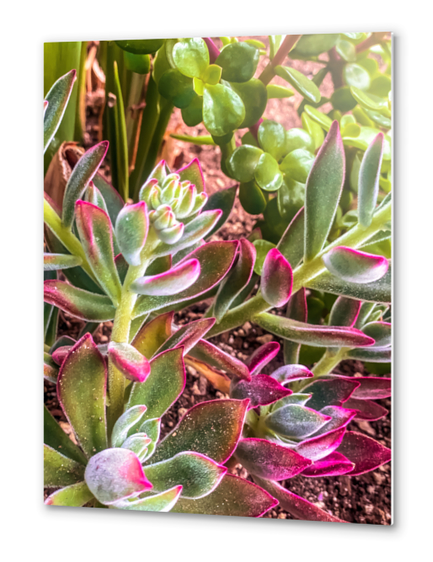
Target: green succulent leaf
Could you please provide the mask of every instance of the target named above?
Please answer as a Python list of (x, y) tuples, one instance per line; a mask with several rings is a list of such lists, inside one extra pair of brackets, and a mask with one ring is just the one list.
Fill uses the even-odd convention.
[(138, 424), (143, 417), (147, 409), (145, 405), (136, 405), (125, 411), (117, 420), (113, 428), (111, 437), (112, 447), (121, 447), (124, 442), (127, 438), (131, 429)]
[(59, 401), (81, 447), (88, 458), (98, 452), (107, 448), (106, 420), (105, 416), (107, 375), (105, 363), (90, 334), (85, 334), (71, 350), (62, 364), (57, 383), (57, 392)]
[(305, 207), (305, 235), (304, 258), (306, 262), (310, 261), (322, 250), (331, 228), (343, 187), (345, 174), (345, 155), (337, 121), (334, 121), (312, 167), (306, 184)]
[(293, 50), (291, 51), (290, 56), (294, 58), (300, 57), (301, 58), (308, 58), (317, 56), (333, 48), (337, 43), (339, 38), (339, 34), (316, 34), (310, 35), (302, 35)]
[(140, 254), (145, 244), (149, 225), (147, 211), (147, 207), (144, 202), (140, 202), (134, 205), (128, 205), (121, 210), (117, 217), (115, 228), (116, 239), (123, 256), (129, 265), (140, 265)]
[(84, 481), (66, 487), (59, 490), (50, 495), (45, 501), (46, 505), (64, 506), (71, 507), (81, 507), (93, 499), (93, 495), (88, 488)]
[(380, 173), (383, 154), (383, 146), (384, 138), (383, 133), (379, 133), (367, 149), (361, 162), (359, 173), (358, 186), (358, 219), (360, 224), (365, 228), (370, 227), (376, 205), (379, 188)]
[(303, 256), (303, 248), (305, 221), (305, 216), (304, 207), (302, 207), (295, 216), (285, 231), (278, 244), (277, 248), (290, 264), (294, 268), (298, 265)]
[(264, 152), (260, 157), (254, 172), (254, 177), (257, 184), (266, 191), (276, 191), (281, 187), (283, 180), (283, 175), (279, 168), (277, 160), (272, 155)]
[(182, 486), (176, 486), (159, 494), (148, 496), (137, 500), (131, 501), (118, 502), (110, 507), (114, 509), (130, 510), (154, 512), (169, 512), (178, 501), (182, 490)]
[(227, 86), (220, 84), (215, 85), (209, 85), (205, 87), (203, 98), (203, 120), (207, 130), (214, 136), (223, 136), (232, 132), (239, 127), (245, 118), (245, 107), (239, 95)]
[(333, 248), (323, 256), (323, 261), (328, 270), (334, 275), (340, 278), (344, 281), (361, 284), (374, 282), (382, 278), (386, 273), (389, 267), (387, 259), (381, 256), (371, 254), (357, 250), (342, 246), (338, 246)]
[(306, 182), (311, 169), (315, 161), (314, 155), (310, 152), (302, 148), (298, 148), (293, 150), (286, 155), (280, 165), (280, 171), (295, 181), (303, 184)]
[(273, 84), (269, 84), (266, 86), (267, 94), (267, 99), (282, 99), (292, 97), (294, 94), (293, 90), (290, 89), (283, 86)]
[(259, 60), (259, 50), (255, 47), (250, 45), (245, 42), (232, 43), (223, 48), (220, 54), (216, 60), (216, 64), (222, 67), (222, 79), (231, 82), (246, 82), (254, 76)]
[(267, 201), (265, 196), (260, 188), (254, 180), (245, 183), (241, 183), (239, 190), (239, 199), (243, 207), (249, 214), (256, 215), (261, 213), (266, 209)]
[(205, 41), (201, 38), (187, 38), (185, 39), (181, 39), (174, 45), (172, 53), (173, 60), (176, 66), (183, 75), (192, 78), (196, 77), (199, 78), (205, 73), (209, 65), (209, 52)]
[(72, 90), (76, 77), (76, 70), (72, 70), (58, 79), (51, 88), (46, 97), (46, 101), (48, 104), (45, 110), (44, 119), (44, 153), (54, 137), (61, 122), (71, 95)]
[(361, 90), (369, 90), (371, 82), (369, 74), (363, 67), (355, 63), (345, 64), (343, 71), (344, 80), (348, 86), (359, 88)]
[(296, 404), (289, 404), (268, 415), (265, 421), (267, 427), (272, 431), (288, 438), (303, 439), (311, 435), (326, 425), (331, 418), (320, 413), (310, 408)]
[(171, 68), (164, 72), (159, 81), (158, 88), (160, 95), (169, 100), (177, 107), (181, 109), (187, 108), (192, 102), (196, 95), (193, 88), (193, 81), (178, 70), (179, 69)]
[(65, 433), (45, 406), (44, 407), (44, 443), (54, 450), (75, 461), (82, 464), (86, 464), (86, 458), (78, 446), (73, 443), (66, 433)]
[(68, 254), (52, 254), (44, 253), (44, 271), (53, 271), (66, 269), (74, 267), (80, 265), (82, 262), (82, 258)]
[(241, 145), (240, 147), (236, 148), (229, 160), (229, 166), (235, 178), (241, 182), (248, 182), (254, 179), (254, 173), (263, 152), (260, 148), (249, 145)]
[(252, 127), (261, 117), (266, 109), (267, 101), (267, 90), (264, 84), (258, 79), (252, 77), (249, 81), (241, 83), (232, 83), (231, 85), (234, 92), (237, 93), (242, 101), (245, 108), (245, 117), (239, 127), (239, 128)]
[(173, 312), (169, 312), (164, 314), (159, 315), (148, 323), (145, 323), (135, 336), (131, 344), (143, 355), (148, 359), (151, 359), (156, 352), (161, 346), (170, 336), (172, 332)]
[[(208, 456), (216, 462), (222, 464), (231, 456), (241, 435), (245, 416), (249, 400), (240, 401), (225, 399), (200, 403), (189, 410), (170, 434), (160, 443), (151, 462), (157, 462), (168, 459), (183, 451), (193, 451)], [(220, 420), (224, 420), (223, 425)]]
[(76, 202), (81, 198), (90, 181), (92, 180), (105, 157), (108, 147), (108, 141), (103, 141), (86, 151), (80, 158), (72, 171), (65, 188), (62, 213), (62, 222), (66, 228), (71, 228), (74, 219), (75, 207)]
[(72, 485), (83, 480), (85, 467), (83, 465), (61, 454), (61, 453), (45, 444), (44, 445), (44, 486), (49, 487), (60, 487)]
[(279, 66), (275, 66), (275, 74), (282, 78), (291, 84), (291, 86), (307, 100), (313, 103), (318, 103), (321, 99), (321, 95), (319, 89), (313, 81), (309, 79), (301, 72), (289, 67)]
[(157, 51), (162, 47), (164, 43), (164, 39), (151, 39), (149, 40), (131, 40), (115, 41), (116, 45), (117, 45), (123, 50), (130, 53), (144, 55), (153, 54)]
[(219, 465), (209, 458), (203, 455), (193, 452), (188, 451), (179, 453), (172, 458), (146, 467), (146, 475), (152, 484), (155, 491), (162, 491), (167, 488), (167, 483), (183, 486), (181, 496), (190, 499), (198, 499), (209, 494), (217, 487), (227, 470), (225, 467)]
[(203, 212), (218, 209), (222, 211), (222, 214), (219, 220), (210, 232), (205, 236), (206, 240), (210, 238), (214, 234), (223, 226), (229, 217), (234, 205), (236, 197), (237, 186), (235, 186), (214, 192), (208, 199), (203, 209)]

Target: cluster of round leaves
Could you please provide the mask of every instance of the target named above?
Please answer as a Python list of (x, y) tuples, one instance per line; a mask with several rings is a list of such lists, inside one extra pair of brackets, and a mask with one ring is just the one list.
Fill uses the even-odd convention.
[(198, 38), (176, 40), (167, 40), (156, 56), (154, 70), (154, 76), (160, 94), (182, 110), (183, 119), (188, 126), (195, 126), (202, 122), (217, 144), (226, 144), (231, 138), (233, 131), (239, 128), (249, 127), (256, 123), (265, 110), (267, 102), (267, 87), (254, 76), (260, 57), (260, 44), (256, 42), (237, 42), (226, 44), (214, 64), (210, 64), (209, 51), (204, 39)]

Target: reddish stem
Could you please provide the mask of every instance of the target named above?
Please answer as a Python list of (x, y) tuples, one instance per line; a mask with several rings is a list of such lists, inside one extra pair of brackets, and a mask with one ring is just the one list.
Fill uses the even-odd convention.
[(356, 48), (356, 52), (359, 53), (364, 51), (377, 44), (381, 42), (386, 35), (386, 32), (373, 32), (372, 35), (362, 42), (357, 45)]
[(214, 64), (220, 53), (219, 49), (217, 47), (211, 38), (207, 37), (203, 38), (209, 50), (210, 64)]
[(271, 81), (274, 76), (274, 70), (276, 66), (281, 65), (286, 57), (290, 51), (295, 45), (301, 36), (302, 35), (287, 35), (283, 41), (274, 57), (268, 64), (259, 77), (260, 80), (266, 85)]

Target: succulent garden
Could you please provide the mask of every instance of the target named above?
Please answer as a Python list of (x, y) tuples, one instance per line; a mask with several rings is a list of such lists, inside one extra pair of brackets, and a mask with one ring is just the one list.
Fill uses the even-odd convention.
[(44, 498), (48, 505), (144, 511), (283, 518), (331, 522), (390, 523), (391, 271), (391, 41), (389, 33), (343, 33), (339, 34), (165, 39), (45, 44), (44, 71)]

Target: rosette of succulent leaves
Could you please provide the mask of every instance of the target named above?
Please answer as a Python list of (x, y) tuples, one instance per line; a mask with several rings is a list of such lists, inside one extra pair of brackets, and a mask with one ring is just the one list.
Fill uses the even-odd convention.
[[(376, 420), (387, 413), (373, 400), (390, 395), (390, 379), (371, 377), (353, 379), (331, 373), (343, 358), (353, 358), (375, 362), (390, 362), (390, 334), (389, 313), (391, 273), (389, 259), (367, 251), (371, 244), (390, 237), (391, 201), (389, 195), (377, 205), (384, 141), (382, 132), (373, 139), (360, 163), (357, 222), (331, 241), (329, 237), (342, 193), (346, 171), (345, 154), (338, 122), (334, 120), (306, 179), (304, 203), (275, 247), (245, 239), (225, 242), (208, 240), (229, 216), (236, 192), (236, 186), (207, 197), (200, 167), (196, 160), (173, 174), (164, 162), (158, 164), (140, 190), (138, 203), (125, 203), (98, 172), (108, 146), (103, 141), (83, 154), (67, 181), (61, 210), (46, 196), (44, 202), (47, 253), (44, 257), (45, 277), (45, 378), (56, 385), (59, 402), (77, 440), (74, 444), (46, 410), (45, 419), (45, 486), (58, 489), (46, 501), (60, 505), (94, 505), (114, 508), (260, 516), (279, 502), (295, 516), (303, 519), (336, 520), (277, 483), (302, 472), (306, 477), (339, 474), (361, 474), (391, 460), (388, 448), (346, 427), (352, 418)], [(286, 366), (267, 376), (259, 371), (276, 355), (277, 343), (256, 352), (247, 365), (210, 343), (209, 338), (242, 325), (248, 320), (284, 341)], [(182, 393), (185, 383), (184, 363), (189, 364), (231, 398), (199, 404), (188, 411), (169, 435), (159, 442), (160, 419)], [(44, 144), (47, 148), (62, 117), (75, 77), (71, 72), (54, 85), (45, 103)], [(307, 323), (306, 289), (337, 295), (326, 325)], [(56, 335), (58, 308), (87, 322), (78, 341)], [(175, 311), (206, 299), (213, 299), (203, 319), (178, 327), (172, 322)], [(298, 363), (300, 345), (322, 348), (324, 353), (311, 371)], [(110, 344), (96, 347), (90, 334), (100, 322), (114, 321)], [(226, 463), (234, 456), (250, 472), (256, 484), (227, 473)]]

